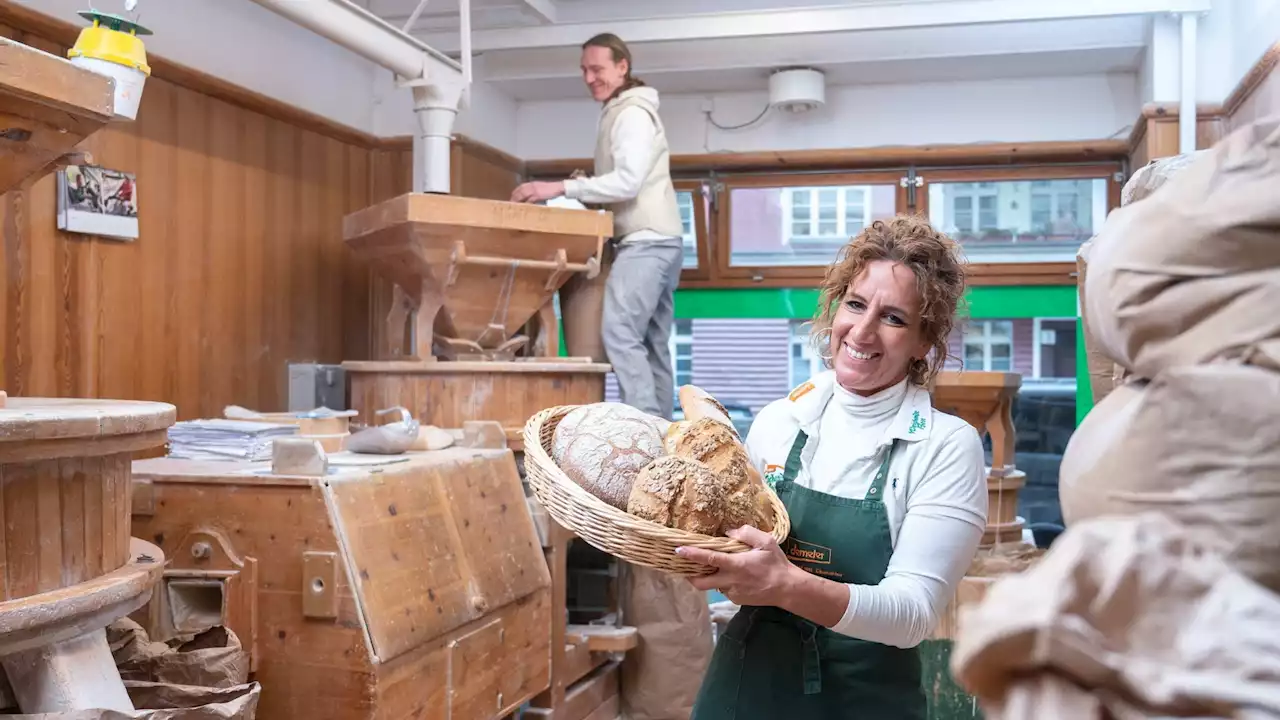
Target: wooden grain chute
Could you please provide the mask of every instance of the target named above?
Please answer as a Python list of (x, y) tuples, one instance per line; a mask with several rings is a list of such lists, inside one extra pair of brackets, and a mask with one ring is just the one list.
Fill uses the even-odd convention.
[(990, 435), (992, 447), (992, 462), (988, 472), (989, 518), (981, 546), (987, 547), (1006, 542), (1021, 543), (1025, 521), (1017, 515), (1018, 492), (1025, 485), (1026, 473), (1017, 469), (1015, 459), (1016, 433), (1012, 417), (1012, 405), (1021, 384), (1021, 376), (1016, 373), (972, 371), (945, 371), (938, 374), (932, 389), (934, 407), (938, 410), (959, 416), (975, 427), (981, 435)]
[[(411, 193), (349, 215), (344, 222), (344, 236), (349, 246), (396, 286), (396, 296), (386, 319), (390, 343), (379, 351), (377, 360), (469, 356), (485, 359), (511, 359), (528, 341), (516, 339), (516, 335), (574, 273), (599, 273), (605, 239), (613, 233), (611, 214), (459, 197)], [(405, 323), (410, 321), (411, 345), (404, 346)]]
[(8, 192), (53, 171), (78, 144), (113, 119), (114, 91), (111, 79), (75, 65), (64, 59), (6, 38), (0, 38), (0, 193)]

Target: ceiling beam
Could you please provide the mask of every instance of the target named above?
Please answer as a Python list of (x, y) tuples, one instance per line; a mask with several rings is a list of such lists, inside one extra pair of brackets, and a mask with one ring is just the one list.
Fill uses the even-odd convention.
[(554, 0), (521, 0), (525, 8), (538, 18), (541, 23), (550, 24), (555, 24), (557, 20), (557, 8)]
[[(473, 32), (472, 47), (478, 51), (576, 46), (601, 31), (614, 33), (631, 43), (814, 34), (857, 31), (1108, 17), (1174, 12), (1208, 12), (1211, 0), (948, 0), (932, 2), (896, 1), (833, 7), (706, 14), (624, 21), (560, 24), (529, 28), (498, 29)], [(447, 34), (425, 38), (432, 46), (449, 45)]]
[[(1139, 18), (1099, 19), (1019, 24), (994, 33), (969, 26), (814, 35), (801, 44), (744, 38), (711, 40), (700, 43), (668, 42), (645, 44), (635, 49), (635, 66), (641, 77), (661, 73), (679, 73), (799, 65), (823, 67), (837, 64), (874, 63), (982, 56), (1008, 56), (1013, 61), (1027, 54), (1143, 48), (1146, 41), (1146, 24)], [(580, 77), (577, 48), (536, 49), (486, 52), (483, 79), (494, 81)]]

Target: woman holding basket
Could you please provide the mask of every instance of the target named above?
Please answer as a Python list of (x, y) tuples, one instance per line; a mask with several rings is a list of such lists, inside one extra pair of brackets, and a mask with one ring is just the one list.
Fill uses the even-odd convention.
[(746, 439), (748, 455), (787, 507), (793, 530), (781, 547), (769, 534), (747, 526), (730, 534), (753, 548), (737, 555), (680, 547), (682, 557), (718, 568), (713, 574), (691, 580), (699, 590), (718, 589), (741, 608), (718, 643), (694, 708), (692, 720), (747, 720), (855, 717), (861, 720), (925, 718), (925, 704), (917, 646), (933, 630), (974, 556), (987, 519), (984, 453), (978, 433), (965, 420), (933, 410), (927, 386), (947, 358), (947, 342), (966, 281), (955, 243), (918, 217), (901, 216), (869, 225), (845, 247), (827, 273), (812, 338), (831, 368), (760, 411)]

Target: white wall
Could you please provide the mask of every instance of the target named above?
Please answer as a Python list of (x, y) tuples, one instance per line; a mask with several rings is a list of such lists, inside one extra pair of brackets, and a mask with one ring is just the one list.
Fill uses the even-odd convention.
[(1230, 46), (1233, 75), (1233, 85), (1247, 73), (1267, 49), (1280, 40), (1280, 0), (1217, 0), (1217, 2), (1230, 2), (1232, 7), (1232, 41)]
[[(471, 90), (470, 106), (459, 113), (455, 123), (454, 132), (482, 142), (515, 156), (517, 150), (515, 125), (518, 103), (508, 95), (483, 82), (475, 81)], [(411, 91), (395, 87), (391, 72), (378, 68), (375, 72), (373, 99), (373, 133), (385, 137), (412, 135), (416, 132), (416, 122), (413, 112)]]
[[(1124, 138), (1140, 110), (1137, 74), (915, 84), (827, 87), (827, 106), (806, 115), (771, 114), (759, 124), (740, 131), (723, 131), (705, 123), (702, 96), (663, 96), (661, 111), (673, 153), (739, 152), (983, 142), (1024, 142)], [(599, 105), (588, 100), (522, 102), (516, 115), (516, 154), (527, 160), (591, 156)], [(713, 95), (715, 121), (721, 125), (738, 125), (750, 120), (765, 107), (768, 92)]]
[[(1211, 11), (1198, 18), (1197, 55), (1197, 101), (1204, 103), (1219, 103), (1224, 101), (1267, 49), (1280, 40), (1280, 0), (1214, 0)], [(1180, 19), (1173, 16), (1158, 16), (1152, 19), (1151, 36), (1140, 75), (1143, 102), (1177, 102), (1180, 98), (1180, 64), (1181, 60)]]
[[(390, 72), (249, 0), (140, 0), (138, 21), (156, 34), (144, 38), (148, 52), (364, 132), (386, 136), (409, 135), (414, 129), (410, 91), (393, 87)], [(515, 148), (514, 126), (515, 104), (511, 98), (479, 82), (473, 91), (471, 108), (460, 114), (455, 131), (510, 152)], [(85, 0), (16, 0), (19, 4), (82, 27), (86, 24), (76, 13), (89, 5)], [(98, 9), (120, 11), (123, 0), (98, 0)]]

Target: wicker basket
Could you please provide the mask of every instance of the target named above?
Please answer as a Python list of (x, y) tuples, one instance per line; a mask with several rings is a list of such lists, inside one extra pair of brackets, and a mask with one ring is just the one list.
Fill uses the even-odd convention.
[[(565, 474), (550, 457), (555, 429), (563, 418), (578, 406), (557, 406), (541, 411), (529, 419), (523, 431), (526, 477), (537, 499), (555, 521), (594, 547), (626, 561), (679, 575), (698, 576), (713, 573), (714, 568), (684, 559), (674, 552), (680, 546), (698, 547), (725, 553), (736, 553), (751, 549), (745, 543), (726, 537), (714, 537), (667, 527), (635, 516), (609, 505), (584, 489)], [(772, 533), (780, 545), (789, 533), (790, 523), (786, 509), (775, 493), (766, 487), (777, 521)]]

